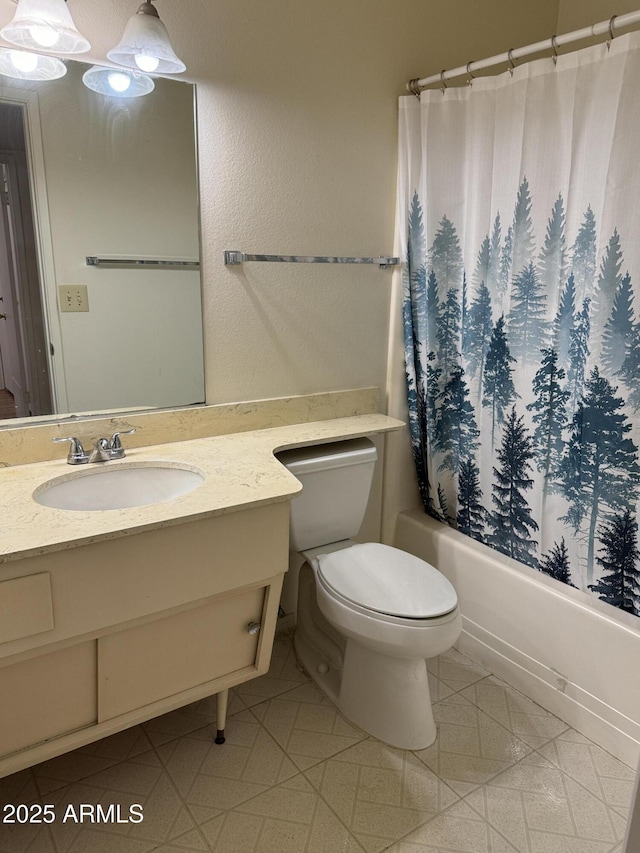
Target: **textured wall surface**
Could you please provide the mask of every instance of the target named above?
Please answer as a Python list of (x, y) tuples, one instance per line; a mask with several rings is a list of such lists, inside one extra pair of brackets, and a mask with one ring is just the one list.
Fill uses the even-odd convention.
[[(229, 0), (163, 0), (157, 5), (178, 53), (188, 65), (187, 77), (198, 85), (207, 402), (214, 403), (370, 385), (385, 386), (391, 273), (375, 268), (261, 265), (225, 268), (221, 258), (225, 248), (261, 253), (373, 255), (392, 252), (396, 178), (397, 96), (403, 94), (405, 81), (544, 37), (555, 30), (558, 0), (542, 0), (534, 6), (522, 0), (490, 0), (481, 4), (467, 0), (427, 3), (422, 0), (332, 0), (314, 4), (288, 0), (271, 3)], [(68, 0), (78, 27), (88, 36), (98, 60), (119, 40), (125, 21), (137, 8), (136, 0)], [(0, 25), (10, 18), (15, 7), (9, 0), (0, 0)]]

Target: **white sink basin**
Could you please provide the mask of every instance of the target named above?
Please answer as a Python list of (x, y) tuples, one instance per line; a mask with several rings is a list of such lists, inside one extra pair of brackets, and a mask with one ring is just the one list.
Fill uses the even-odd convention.
[(98, 467), (98, 462), (95, 467), (51, 480), (37, 488), (32, 497), (42, 505), (59, 509), (81, 511), (96, 511), (137, 507), (172, 500), (194, 490), (204, 482), (204, 474), (196, 469), (183, 466), (177, 467), (159, 463), (109, 466), (110, 463), (104, 463), (104, 467)]

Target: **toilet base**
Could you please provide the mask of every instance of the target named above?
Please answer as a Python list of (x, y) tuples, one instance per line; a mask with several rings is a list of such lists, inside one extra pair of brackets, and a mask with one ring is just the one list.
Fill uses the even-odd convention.
[(305, 671), (318, 687), (324, 695), (337, 705), (339, 696), (341, 676), (341, 668), (328, 662), (326, 657), (319, 652), (298, 627), (294, 636), (294, 647), (297, 659)]
[(436, 729), (432, 710), (426, 663), (425, 659), (401, 659), (385, 655), (367, 648), (353, 640), (348, 639), (345, 655), (340, 691), (337, 704), (346, 717), (373, 736), (395, 747), (412, 750), (422, 749), (431, 745), (436, 739)]
[(331, 665), (306, 637), (303, 631), (297, 630), (294, 645), (298, 659), (308, 674), (324, 694), (333, 701), (348, 720), (369, 734), (394, 747), (412, 750), (427, 748), (436, 740), (436, 728), (432, 711), (426, 663), (425, 659), (398, 659), (370, 650), (351, 639), (347, 639), (342, 669)]

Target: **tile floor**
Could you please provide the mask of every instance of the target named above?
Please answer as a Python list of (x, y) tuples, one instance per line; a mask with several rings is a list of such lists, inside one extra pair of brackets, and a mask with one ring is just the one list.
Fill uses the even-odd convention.
[[(278, 636), (269, 674), (232, 690), (224, 746), (214, 745), (215, 701), (214, 696), (0, 781), (0, 803), (51, 804), (57, 819), (51, 824), (0, 825), (0, 852), (7, 853), (185, 853), (196, 851), (223, 853), (429, 853), (621, 853), (634, 773), (631, 769), (455, 650), (429, 662), (438, 738), (434, 746), (415, 752), (393, 749), (368, 736), (347, 722), (296, 667), (289, 638)], [(119, 805), (122, 818), (127, 818), (131, 804), (142, 804), (145, 819), (138, 823), (80, 823), (75, 820), (80, 804)]]

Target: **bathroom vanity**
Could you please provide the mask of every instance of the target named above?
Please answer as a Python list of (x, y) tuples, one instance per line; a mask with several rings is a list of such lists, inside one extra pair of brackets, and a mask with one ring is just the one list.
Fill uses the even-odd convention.
[(189, 467), (203, 474), (202, 485), (174, 500), (100, 512), (62, 510), (38, 504), (32, 496), (54, 479), (83, 476), (61, 459), (0, 469), (4, 514), (0, 521), (0, 777), (265, 673), (269, 665), (283, 578), (289, 563), (289, 501), (301, 488), (300, 484), (273, 456), (275, 450), (385, 432), (403, 424), (383, 415), (371, 414), (135, 448), (124, 458), (104, 465)]

